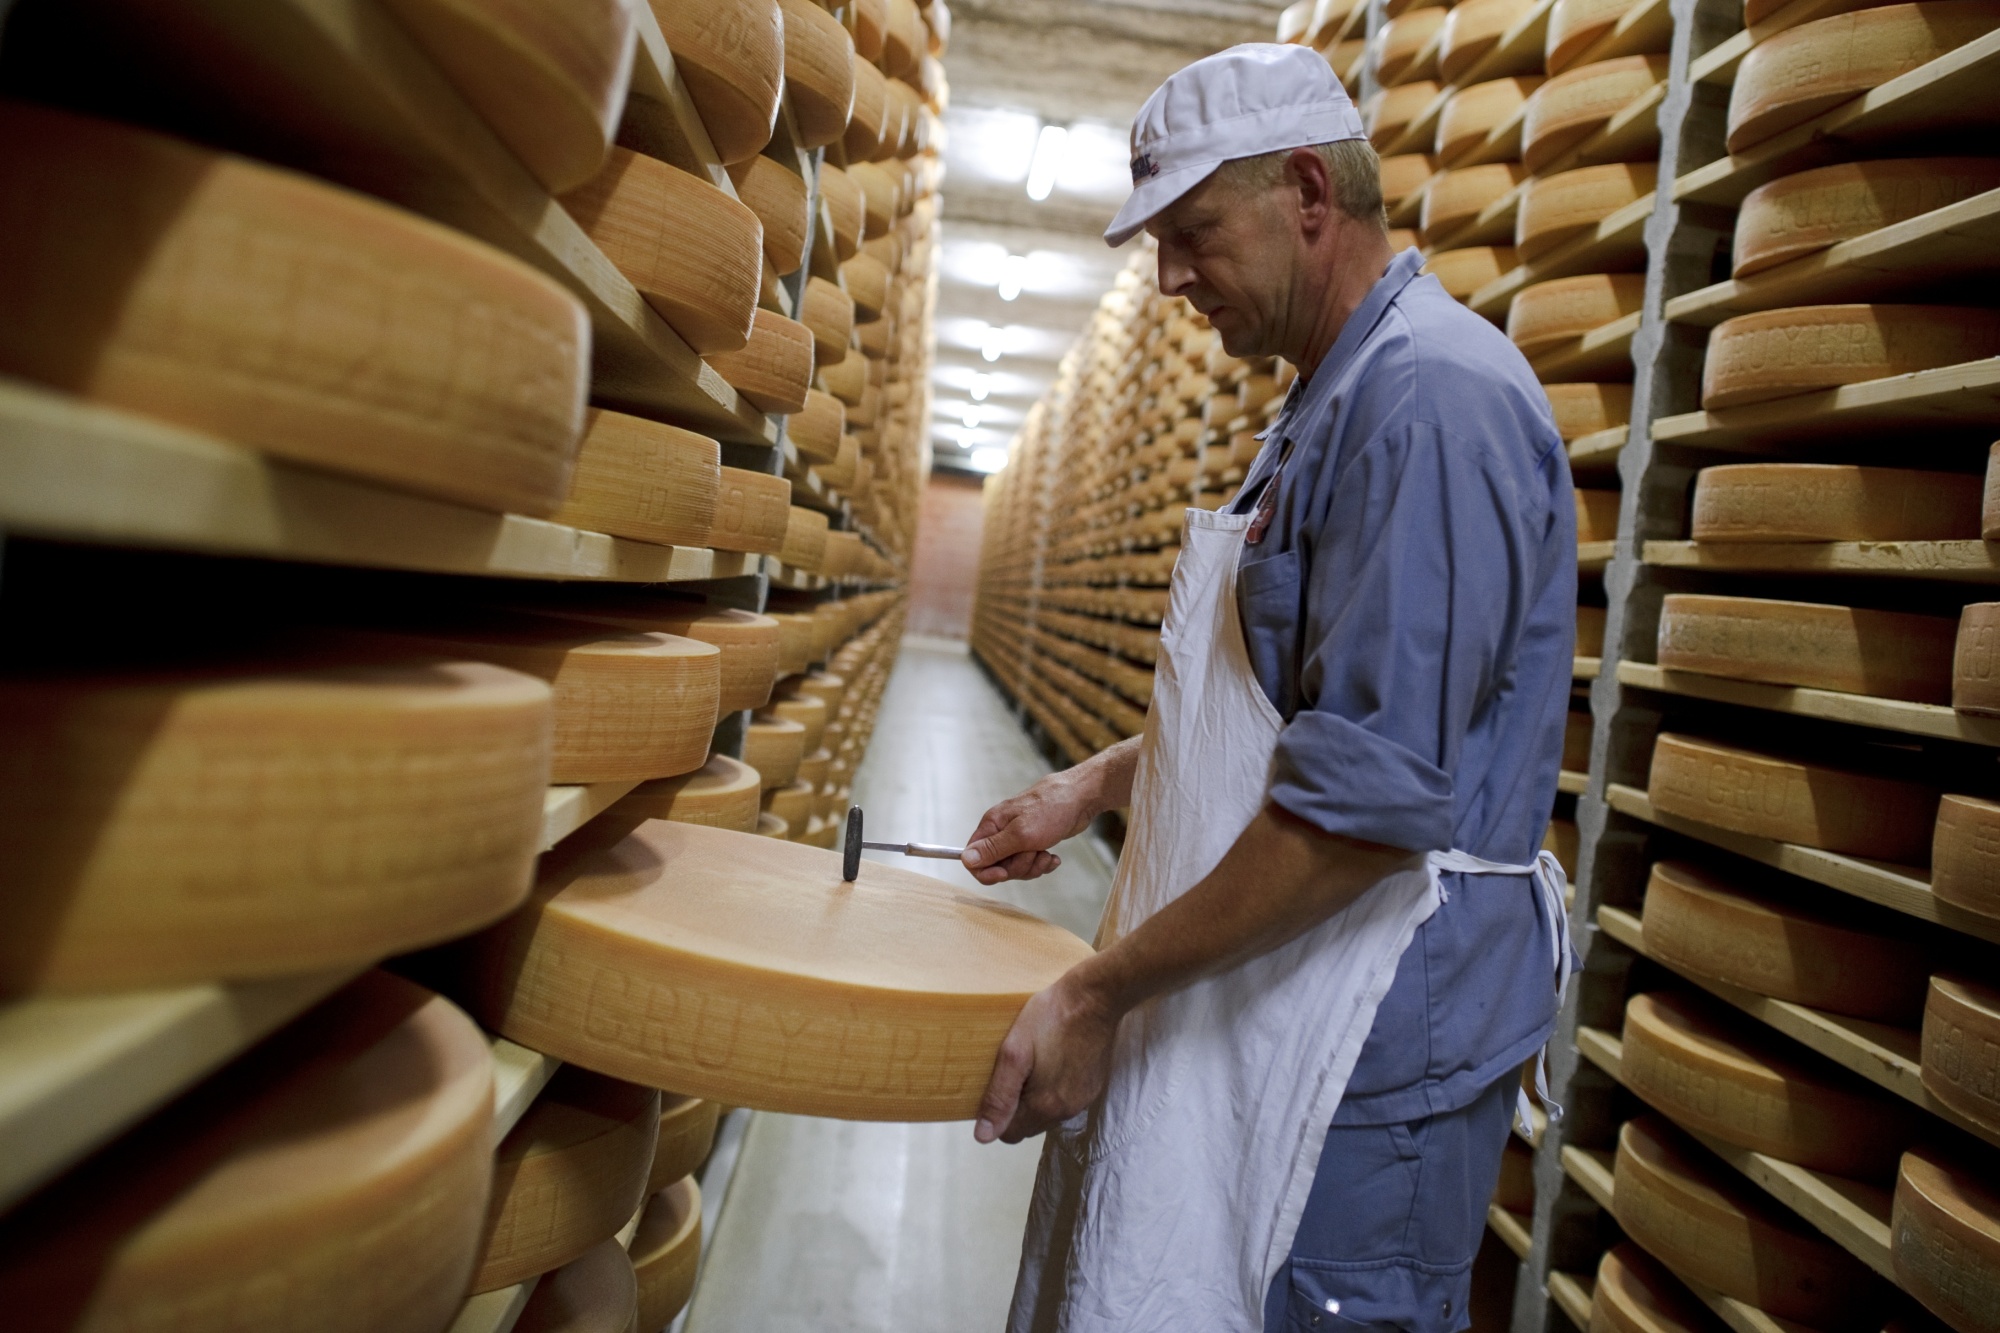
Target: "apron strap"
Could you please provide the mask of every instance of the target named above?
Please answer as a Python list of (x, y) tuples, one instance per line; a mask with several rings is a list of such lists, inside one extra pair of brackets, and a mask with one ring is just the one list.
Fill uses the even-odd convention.
[[(1426, 861), (1434, 875), (1446, 872), (1470, 874), (1531, 875), (1552, 925), (1552, 964), (1559, 1013), (1565, 1002), (1570, 978), (1571, 936), (1566, 900), (1567, 874), (1551, 850), (1540, 850), (1534, 862), (1522, 866), (1489, 861), (1456, 849), (1428, 854)], [(1535, 1097), (1544, 1105), (1552, 1122), (1563, 1120), (1565, 1108), (1552, 1098), (1548, 1084), (1546, 1044), (1537, 1052), (1534, 1073)], [(1531, 1103), (1526, 1089), (1518, 1090), (1515, 1127), (1532, 1140)]]

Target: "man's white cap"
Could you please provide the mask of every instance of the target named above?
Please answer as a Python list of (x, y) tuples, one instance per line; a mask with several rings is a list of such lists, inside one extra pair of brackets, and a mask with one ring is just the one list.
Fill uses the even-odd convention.
[(1131, 131), (1132, 193), (1104, 234), (1109, 245), (1119, 247), (1141, 230), (1148, 221), (1207, 178), (1224, 161), (1333, 141), (1367, 138), (1359, 113), (1326, 59), (1311, 47), (1297, 44), (1251, 43), (1239, 45), (1192, 63), (1170, 76), (1143, 105)]

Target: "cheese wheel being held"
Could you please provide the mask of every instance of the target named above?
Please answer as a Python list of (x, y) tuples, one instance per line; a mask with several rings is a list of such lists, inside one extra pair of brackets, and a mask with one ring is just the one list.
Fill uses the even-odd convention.
[(1740, 205), (1733, 243), (1733, 276), (1740, 278), (2000, 187), (2000, 158), (1955, 157), (1898, 159), (1843, 163), (1778, 178), (1753, 190)]
[(1652, 866), (1641, 918), (1646, 952), (1674, 968), (1763, 995), (1838, 1014), (1906, 1027), (1914, 1024), (1921, 1009), (1930, 971), (1926, 953), (1908, 941), (1879, 930), (1847, 925), (1781, 901), (1752, 894), (1749, 889), (1683, 862), (1663, 861)]
[(545, 187), (556, 194), (586, 182), (599, 170), (620, 123), (638, 36), (628, 0), (388, 0), (386, 7), (409, 30), (470, 103)]
[(619, 1230), (642, 1201), (658, 1131), (660, 1092), (570, 1065), (560, 1070), (494, 1152), (494, 1184), (488, 1205), (485, 1244), (467, 1290), (481, 1292), (506, 1287), (570, 1262)]
[(372, 972), (90, 1158), (0, 1221), (0, 1295), (11, 1327), (79, 1330), (200, 1329), (205, 1333), (268, 1333), (275, 1328), (308, 1328), (326, 1333), (435, 1333), (455, 1317), (478, 1245), (491, 1164), (492, 1062), (487, 1039), (449, 1002), (396, 977)]
[(797, 123), (801, 148), (813, 149), (833, 143), (843, 136), (852, 111), (855, 84), (853, 40), (839, 21), (813, 0), (780, 0), (783, 17), (785, 89)]
[(1886, 5), (1831, 16), (1782, 31), (1753, 46), (1738, 67), (1729, 101), (1726, 142), (1729, 153), (1736, 154), (1936, 59), (2000, 26), (2000, 3), (1995, 0), (1926, 0), (1922, 3)]
[(1630, 384), (1573, 382), (1543, 384), (1558, 431), (1566, 444), (1581, 437), (1628, 424), (1631, 416), (1633, 389)]
[(702, 768), (688, 774), (642, 783), (619, 801), (619, 817), (632, 821), (657, 818), (704, 825), (754, 834), (761, 809), (761, 777), (753, 767), (727, 755), (713, 754)]
[(1628, 1000), (1623, 1027), (1622, 1082), (1685, 1128), (1791, 1163), (1853, 1179), (1887, 1179), (1918, 1126), (1912, 1107), (1831, 1066), (1796, 1056), (1762, 1026), (1703, 996), (1653, 991)]
[(656, 820), (609, 849), (552, 854), (528, 908), (479, 940), (475, 990), (481, 1019), (531, 1048), (732, 1105), (847, 1118), (902, 1120), (958, 1119), (975, 1111), (1001, 1041), (1026, 999), (1090, 953), (1084, 942), (1037, 917), (913, 872), (866, 861), (856, 882), (843, 885), (838, 853)]
[(661, 317), (699, 354), (737, 350), (748, 342), (763, 275), (762, 228), (755, 213), (708, 181), (653, 158), (614, 145), (605, 169), (587, 184), (563, 196), (560, 203)]
[(1657, 164), (1649, 163), (1618, 163), (1579, 168), (1527, 182), (1516, 218), (1515, 243), (1524, 260), (1533, 260), (1575, 238), (1591, 232), (1606, 219), (1653, 193), (1657, 176)]
[(2000, 311), (1954, 306), (1867, 304), (1833, 304), (1760, 311), (1728, 319), (1711, 331), (1702, 382), (1702, 407), (1711, 411), (1803, 393), (2000, 356)]
[(8, 885), (0, 900), (0, 993), (101, 991), (273, 976), (365, 963), (452, 937), (514, 909), (530, 883), (550, 765), (553, 695), (543, 680), (476, 661), (370, 666), (328, 665), (0, 677), (0, 791), (11, 813), (0, 828)]
[(1663, 731), (1656, 740), (1647, 791), (1657, 810), (1744, 834), (1861, 857), (1913, 865), (1927, 860), (1940, 794), (1917, 783), (1780, 757)]
[[(1539, 172), (1569, 150), (1585, 141), (1668, 77), (1668, 57), (1662, 54), (1625, 56), (1576, 67), (1550, 78), (1536, 90), (1523, 111), (1522, 160), (1529, 170)], [(1639, 156), (1648, 156), (1657, 144), (1656, 131)]]
[(757, 309), (748, 345), (736, 351), (710, 354), (705, 360), (758, 411), (779, 414), (797, 413), (805, 406), (812, 376), (815, 354), (813, 332), (803, 324), (772, 311)]
[(1952, 661), (1958, 626), (1945, 617), (1813, 603), (1726, 596), (1669, 593), (1663, 601), (1658, 630), (1658, 665), (1667, 669), (1931, 704), (1950, 703)]
[(661, 1330), (689, 1303), (697, 1275), (702, 1237), (700, 1188), (695, 1180), (686, 1176), (650, 1195), (628, 1249), (637, 1280), (638, 1329)]
[(1698, 542), (1944, 541), (1977, 539), (1980, 480), (1970, 475), (1833, 464), (1758, 464), (1712, 466), (1698, 472), (1691, 509), (1690, 535)]
[(733, 166), (759, 153), (771, 138), (784, 85), (784, 21), (778, 0), (648, 0), (696, 109), (722, 162)]
[(1955, 1163), (1934, 1148), (1915, 1149), (1903, 1159), (1894, 1196), (1890, 1226), (1891, 1259), (1898, 1284), (1958, 1333), (1985, 1333), (2000, 1319), (2000, 1195), (1993, 1190), (1991, 1171), (1983, 1164)]
[(547, 516), (561, 503), (582, 428), (590, 330), (580, 303), (546, 276), (463, 234), (316, 180), (129, 127), (13, 102), (0, 113), (0, 371), (217, 437), (281, 458), (483, 508)]
[(786, 478), (752, 470), (725, 467), (721, 468), (721, 481), (715, 519), (702, 544), (721, 550), (774, 554), (782, 548), (790, 511), (791, 485)]
[(1991, 985), (1966, 978), (1941, 975), (1931, 978), (1922, 1029), (1921, 1076), (1925, 1088), (1941, 1102), (1991, 1131), (2000, 1132), (2000, 994)]
[(1507, 335), (1526, 356), (1534, 357), (1565, 348), (1596, 329), (1637, 311), (1644, 298), (1645, 274), (1589, 274), (1526, 285), (1514, 296), (1507, 318)]
[(546, 1273), (535, 1286), (513, 1327), (516, 1333), (637, 1333), (637, 1285), (634, 1265), (614, 1235), (554, 1271)]
[(1439, 115), (1434, 147), (1441, 162), (1450, 163), (1470, 153), (1484, 143), (1494, 130), (1519, 116), (1529, 97), (1545, 80), (1539, 75), (1524, 75), (1485, 81), (1460, 90), (1451, 96)]
[(716, 441), (679, 428), (614, 411), (591, 408), (569, 495), (553, 519), (571, 526), (664, 545), (699, 545), (712, 527), (720, 491), (720, 448)]
[(1599, 1264), (1592, 1293), (1588, 1333), (1724, 1333), (1728, 1327), (1700, 1303), (1679, 1280), (1636, 1245), (1623, 1240), (1606, 1253)]

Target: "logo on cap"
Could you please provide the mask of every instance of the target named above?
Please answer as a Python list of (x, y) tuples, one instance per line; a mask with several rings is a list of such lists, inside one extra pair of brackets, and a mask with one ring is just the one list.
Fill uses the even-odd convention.
[(1133, 157), (1130, 162), (1133, 185), (1137, 185), (1143, 181), (1159, 174), (1161, 170), (1150, 154), (1142, 153)]

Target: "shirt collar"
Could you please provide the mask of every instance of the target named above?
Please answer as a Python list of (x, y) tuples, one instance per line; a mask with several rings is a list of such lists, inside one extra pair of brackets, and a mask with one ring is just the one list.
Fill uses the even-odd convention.
[(1329, 411), (1334, 387), (1344, 366), (1353, 360), (1391, 306), (1420, 271), (1424, 258), (1414, 247), (1398, 253), (1347, 321), (1310, 380), (1301, 382), (1299, 401), (1287, 404), (1288, 414), (1297, 416), (1301, 425)]

